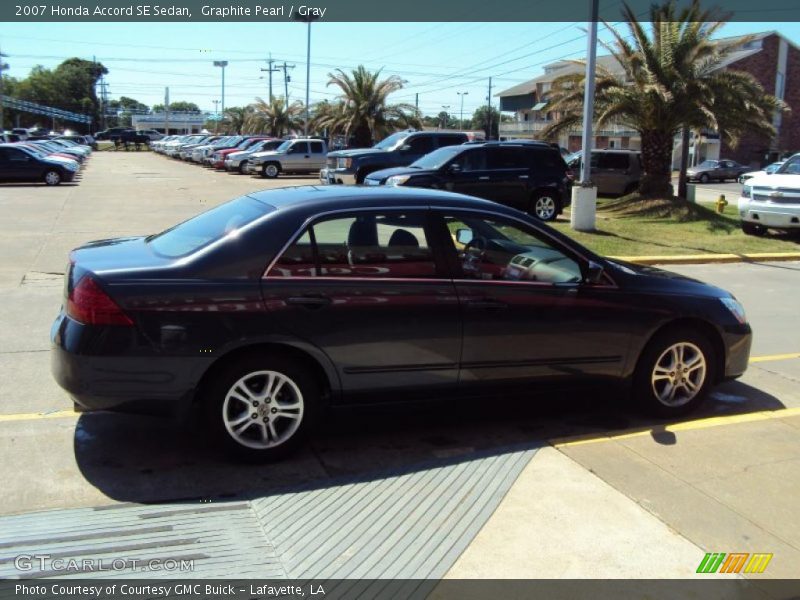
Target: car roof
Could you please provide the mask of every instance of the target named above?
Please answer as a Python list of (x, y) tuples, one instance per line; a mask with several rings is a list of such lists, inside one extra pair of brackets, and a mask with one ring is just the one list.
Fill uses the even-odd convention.
[(372, 187), (329, 185), (309, 185), (265, 190), (254, 192), (246, 195), (274, 207), (280, 211), (303, 212), (309, 215), (330, 211), (369, 208), (445, 208), (467, 208), (485, 210), (516, 216), (522, 214), (517, 211), (490, 201), (450, 192), (421, 188), (403, 188), (379, 186)]

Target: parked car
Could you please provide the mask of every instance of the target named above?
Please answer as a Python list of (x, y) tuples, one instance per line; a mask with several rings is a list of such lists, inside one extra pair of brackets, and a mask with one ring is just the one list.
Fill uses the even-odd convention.
[(422, 187), (447, 190), (495, 201), (528, 213), (546, 221), (553, 221), (570, 201), (572, 174), (562, 158), (558, 148), (542, 142), (486, 142), (443, 147), (419, 159), (408, 166), (382, 170), (371, 173), (364, 180), (364, 185), (380, 185)]
[(320, 172), (320, 180), (326, 184), (360, 184), (372, 172), (388, 168), (406, 166), (435, 150), (442, 147), (463, 144), (470, 140), (465, 132), (430, 132), (410, 130), (394, 133), (371, 148), (342, 150), (328, 153), (327, 167)]
[(63, 140), (72, 142), (92, 149), (96, 149), (96, 145), (85, 136), (74, 134), (69, 135), (63, 135), (53, 139), (58, 140)]
[(0, 181), (12, 182), (23, 181), (43, 182), (50, 186), (58, 185), (62, 182), (72, 181), (78, 169), (77, 163), (56, 160), (21, 144), (16, 143), (12, 144), (0, 144)]
[(118, 138), (123, 132), (133, 131), (133, 129), (129, 127), (114, 127), (96, 133), (93, 137), (97, 140), (109, 140), (113, 141), (114, 138)]
[(724, 159), (722, 160), (707, 160), (694, 167), (687, 169), (687, 181), (698, 181), (702, 183), (706, 183), (712, 180), (725, 181), (729, 179), (736, 181), (740, 175), (750, 170), (750, 168), (731, 160)]
[(30, 134), (28, 130), (24, 128), (13, 128), (10, 133), (18, 136), (19, 140), (27, 140)]
[(770, 164), (763, 169), (762, 170), (746, 172), (740, 175), (738, 179), (738, 183), (744, 183), (748, 180), (756, 176), (773, 174), (775, 172), (783, 165), (785, 161), (779, 161)]
[(209, 439), (248, 459), (272, 459), (291, 451), (320, 420), (325, 408), (372, 403), (490, 396), (494, 410), (499, 398), (545, 385), (590, 385), (613, 380), (632, 390), (640, 406), (661, 417), (677, 417), (697, 408), (715, 383), (740, 376), (747, 368), (752, 334), (740, 303), (727, 291), (662, 270), (604, 259), (525, 213), (491, 202), (442, 191), (396, 187), (307, 186), (268, 190), (239, 197), (156, 235), (95, 241), (72, 251), (66, 273), (63, 305), (51, 329), (53, 376), (82, 409), (205, 415)]
[[(616, 149), (591, 150), (591, 180), (600, 195), (627, 195), (637, 190), (642, 176), (641, 156), (640, 151)], [(580, 175), (582, 162), (582, 152), (576, 152), (568, 157), (567, 162), (570, 168), (575, 172), (576, 176)]]
[(242, 140), (241, 136), (213, 136), (203, 141), (203, 144), (196, 145), (192, 148), (188, 159), (195, 163), (204, 164), (206, 156), (207, 156), (217, 148), (226, 147), (227, 143), (235, 139)]
[(39, 154), (46, 156), (51, 159), (60, 162), (73, 164), (79, 167), (85, 159), (80, 155), (73, 154), (65, 152), (63, 148), (44, 142), (19, 142), (18, 145)]
[(263, 177), (276, 178), (282, 173), (313, 173), (318, 172), (326, 165), (327, 147), (325, 141), (314, 139), (299, 138), (285, 141), (274, 150), (260, 152), (252, 154), (248, 160), (246, 171), (252, 174), (260, 173)]
[(234, 152), (227, 155), (224, 161), (224, 168), (228, 171), (236, 171), (243, 175), (246, 171), (250, 156), (259, 152), (266, 152), (275, 150), (285, 141), (278, 139), (268, 139), (257, 142), (245, 150)]
[(271, 139), (265, 136), (252, 136), (241, 140), (237, 145), (225, 148), (216, 149), (208, 159), (210, 166), (216, 169), (225, 169), (225, 161), (228, 156), (234, 153), (245, 151), (255, 146), (260, 142)]
[(247, 136), (236, 135), (234, 136), (229, 136), (215, 143), (208, 149), (204, 153), (200, 161), (204, 166), (213, 166), (213, 156), (215, 153), (223, 150), (234, 149), (247, 139)]
[(147, 136), (151, 142), (160, 140), (166, 136), (164, 134), (154, 129), (143, 129), (137, 131), (138, 134)]
[(787, 160), (771, 175), (759, 175), (747, 180), (743, 186), (741, 196), (738, 200), (738, 209), (741, 219), (741, 226), (744, 233), (751, 235), (763, 235), (770, 229), (789, 231), (800, 231), (800, 154), (796, 154)]

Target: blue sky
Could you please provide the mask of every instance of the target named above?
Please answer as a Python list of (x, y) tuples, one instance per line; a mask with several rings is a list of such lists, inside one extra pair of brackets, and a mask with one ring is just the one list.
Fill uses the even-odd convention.
[[(67, 57), (96, 58), (107, 66), (110, 97), (131, 96), (149, 105), (163, 102), (165, 85), (170, 87), (170, 99), (194, 101), (204, 110), (214, 110), (214, 100), (220, 98), (220, 70), (211, 65), (214, 60), (229, 60), (226, 72), (226, 106), (242, 105), (268, 95), (266, 74), (261, 71), (270, 52), (273, 58), (297, 65), (290, 73), (289, 100), (305, 98), (306, 25), (298, 23), (3, 23), (0, 44), (10, 68), (5, 74), (23, 78), (37, 63), (52, 68)], [(461, 107), (458, 92), (468, 92), (464, 99), (465, 117), (486, 101), (489, 76), (493, 77), (493, 93), (541, 74), (543, 65), (564, 58), (581, 58), (586, 53), (585, 23), (316, 23), (312, 24), (311, 101), (335, 98), (335, 89), (326, 86), (327, 74), (336, 68), (351, 69), (361, 63), (371, 69), (383, 68), (385, 74), (398, 74), (408, 81), (406, 88), (393, 96), (393, 101), (415, 103), (415, 94), (419, 92), (419, 105), (424, 114), (437, 114), (445, 104), (457, 117)], [(795, 43), (800, 43), (800, 23), (731, 23), (724, 28), (723, 35), (735, 35), (776, 29)], [(283, 94), (283, 73), (273, 73), (273, 93)], [(609, 39), (601, 24), (601, 39)]]

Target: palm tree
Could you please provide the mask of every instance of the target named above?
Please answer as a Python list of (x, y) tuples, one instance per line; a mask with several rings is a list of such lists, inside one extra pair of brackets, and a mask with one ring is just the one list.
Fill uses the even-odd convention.
[(303, 105), (299, 102), (294, 102), (287, 107), (283, 98), (275, 97), (269, 102), (257, 97), (255, 103), (251, 105), (252, 111), (248, 117), (245, 126), (246, 131), (253, 133), (258, 132), (266, 132), (275, 137), (281, 137), (291, 131), (302, 127), (302, 121), (300, 117), (303, 111)]
[[(598, 128), (614, 123), (626, 125), (640, 133), (643, 173), (639, 191), (644, 195), (671, 196), (671, 160), (675, 135), (682, 129), (717, 129), (733, 147), (747, 130), (766, 137), (776, 134), (771, 120), (777, 110), (785, 110), (785, 104), (764, 92), (762, 87), (750, 74), (722, 68), (730, 54), (747, 42), (749, 38), (740, 38), (734, 41), (717, 41), (710, 39), (725, 23), (726, 17), (713, 10), (702, 10), (698, 0), (678, 11), (675, 0), (670, 0), (660, 5), (652, 5), (649, 16), (650, 30), (646, 31), (627, 3), (622, 10), (628, 36), (606, 23), (614, 38), (614, 44), (603, 44), (622, 68), (623, 74), (618, 76), (603, 68), (597, 70), (595, 101), (595, 120)], [(560, 119), (542, 132), (546, 138), (581, 125), (584, 90), (584, 74), (576, 73), (557, 78), (552, 85), (548, 110), (560, 113)]]
[(225, 130), (233, 132), (237, 134), (242, 134), (249, 116), (252, 114), (253, 110), (251, 106), (245, 107), (234, 107), (226, 108), (223, 117), (223, 122), (225, 126)]
[(349, 121), (349, 111), (346, 102), (342, 100), (331, 102), (326, 100), (317, 103), (313, 108), (311, 123), (312, 128), (317, 131), (326, 131), (330, 141), (336, 135), (346, 134)]
[(381, 71), (370, 72), (362, 64), (349, 75), (337, 68), (336, 73), (330, 73), (328, 85), (334, 85), (340, 89), (347, 111), (347, 117), (343, 124), (345, 134), (354, 138), (355, 145), (362, 147), (371, 146), (374, 141), (381, 138), (398, 129), (413, 127), (421, 127), (421, 122), (417, 111), (414, 106), (406, 103), (392, 104), (387, 103), (388, 96), (404, 87), (405, 81), (395, 75), (379, 80)]

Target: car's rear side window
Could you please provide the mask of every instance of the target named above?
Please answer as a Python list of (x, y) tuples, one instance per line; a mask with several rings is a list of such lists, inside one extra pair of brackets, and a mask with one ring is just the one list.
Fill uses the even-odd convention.
[(165, 231), (148, 238), (147, 241), (153, 251), (162, 256), (176, 258), (189, 255), (216, 241), (229, 236), (236, 236), (243, 227), (275, 209), (275, 208), (248, 196), (243, 196), (196, 216)]
[(277, 260), (268, 273), (269, 277), (283, 278), (317, 276), (349, 278), (353, 277), (408, 278), (437, 278), (437, 268), (426, 232), (423, 213), (378, 213), (370, 212), (318, 221), (302, 234)]

